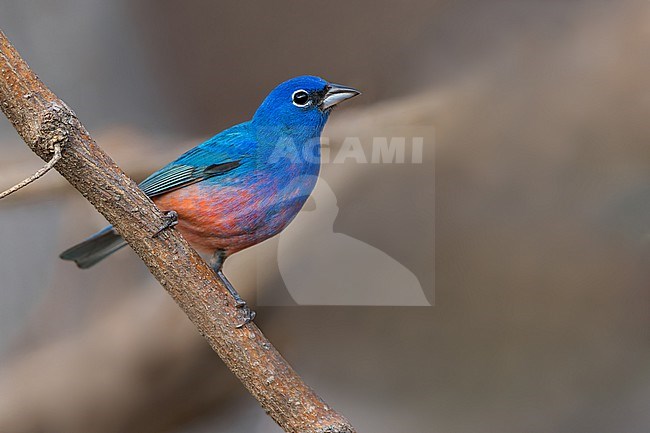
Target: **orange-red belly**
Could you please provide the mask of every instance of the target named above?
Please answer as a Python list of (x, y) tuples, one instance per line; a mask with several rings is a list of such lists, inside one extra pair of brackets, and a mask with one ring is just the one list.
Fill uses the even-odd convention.
[(154, 202), (162, 211), (175, 210), (179, 216), (177, 228), (195, 249), (203, 253), (212, 253), (216, 250), (223, 250), (229, 255), (267, 239), (282, 230), (293, 218), (302, 206), (306, 197), (279, 204), (273, 202), (273, 197), (251, 193), (257, 189), (249, 184), (246, 188), (237, 186), (219, 186), (197, 183), (154, 198)]

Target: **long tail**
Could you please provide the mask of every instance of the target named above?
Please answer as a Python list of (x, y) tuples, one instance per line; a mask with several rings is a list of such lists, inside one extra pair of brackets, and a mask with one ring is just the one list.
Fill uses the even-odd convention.
[(114, 230), (112, 226), (109, 226), (98, 232), (82, 242), (66, 250), (60, 254), (60, 258), (66, 260), (74, 261), (78, 267), (83, 269), (88, 268), (127, 245), (120, 235)]

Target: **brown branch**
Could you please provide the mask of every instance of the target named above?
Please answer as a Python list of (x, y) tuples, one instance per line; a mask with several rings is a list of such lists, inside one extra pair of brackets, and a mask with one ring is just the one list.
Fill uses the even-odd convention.
[(40, 169), (30, 176), (17, 184), (6, 190), (0, 193), (0, 199), (4, 198), (12, 194), (28, 185), (43, 176), (54, 167), (61, 157), (61, 143), (57, 141), (54, 145), (54, 154), (50, 160)]
[(96, 144), (70, 108), (47, 88), (29, 68), (0, 30), (0, 107), (29, 147), (44, 160), (51, 159), (56, 142), (63, 148), (62, 159), (55, 164), (56, 170), (72, 184), (119, 232), (146, 264), (153, 275), (181, 307), (229, 368), (236, 375), (269, 415), (287, 432), (350, 433), (356, 431), (345, 418), (333, 410), (312, 390), (302, 380), (253, 323), (240, 330), (235, 327), (241, 320), (231, 297), (206, 264), (176, 230), (168, 230), (158, 237), (152, 236), (162, 224), (162, 214), (145, 195)]

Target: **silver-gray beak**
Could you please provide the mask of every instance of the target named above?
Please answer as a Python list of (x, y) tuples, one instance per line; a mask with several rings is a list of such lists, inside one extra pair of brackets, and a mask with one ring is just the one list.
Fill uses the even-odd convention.
[(325, 110), (330, 108), (340, 103), (341, 102), (354, 97), (361, 94), (361, 92), (353, 88), (341, 85), (335, 84), (329, 84), (327, 91), (321, 102), (321, 109)]

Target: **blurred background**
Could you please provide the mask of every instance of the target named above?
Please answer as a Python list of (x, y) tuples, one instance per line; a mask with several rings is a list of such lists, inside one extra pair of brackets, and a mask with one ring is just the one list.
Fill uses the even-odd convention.
[[(3, 0), (0, 4), (0, 26), (34, 70), (75, 111), (99, 143), (136, 181), (217, 131), (248, 118), (269, 90), (288, 77), (308, 73), (363, 89), (364, 94), (335, 112), (325, 130), (334, 153), (349, 136), (358, 136), (367, 151), (372, 137), (393, 135), (398, 130), (424, 137), (423, 164), (324, 164), (322, 176), (332, 190), (338, 212), (332, 229), (382, 251), (416, 276), (430, 307), (257, 306), (257, 323), (303, 377), (362, 432), (576, 432), (646, 432), (650, 423), (649, 267), (650, 237), (650, 4), (646, 1), (430, 1), (228, 2), (149, 0)], [(4, 433), (53, 432), (280, 432), (231, 374), (133, 253), (125, 250), (85, 273), (56, 258), (59, 252), (106, 223), (56, 172), (0, 202), (0, 431)], [(287, 294), (277, 268), (277, 239), (233, 257), (225, 271), (248, 300), (259, 299), (259, 287)], [(3, 118), (0, 122), (0, 189), (8, 188), (42, 165)], [(301, 236), (292, 236), (284, 248), (302, 252)], [(299, 266), (297, 253), (281, 264), (289, 269)], [(315, 230), (327, 221), (313, 218), (308, 221)]]

